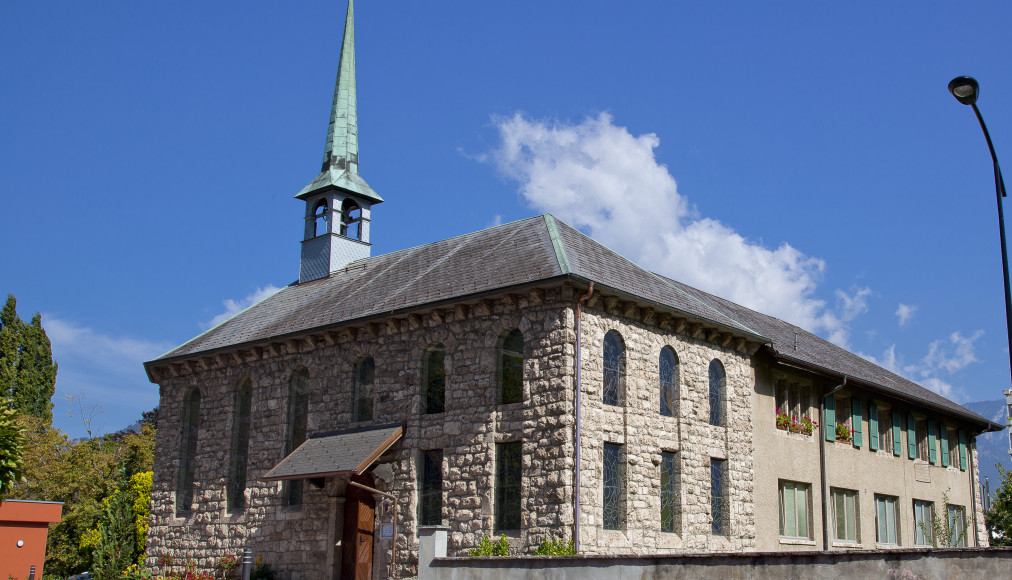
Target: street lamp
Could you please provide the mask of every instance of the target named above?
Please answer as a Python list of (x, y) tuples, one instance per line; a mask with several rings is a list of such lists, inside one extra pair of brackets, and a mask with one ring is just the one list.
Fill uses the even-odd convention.
[(978, 120), (984, 134), (990, 153), (993, 162), (998, 212), (1003, 268), (1003, 279), (1005, 291), (1005, 305), (1010, 357), (1010, 370), (1012, 370), (1012, 293), (1010, 293), (1008, 264), (1004, 223), (1002, 198), (1006, 196), (1004, 184), (997, 157), (988, 131), (976, 103), (979, 93), (979, 83), (970, 76), (959, 76), (948, 83), (948, 91), (962, 104), (971, 106)]

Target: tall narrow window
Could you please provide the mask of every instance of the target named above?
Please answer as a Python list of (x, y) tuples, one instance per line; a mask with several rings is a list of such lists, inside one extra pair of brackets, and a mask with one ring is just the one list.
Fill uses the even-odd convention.
[(427, 349), (423, 363), (424, 389), (424, 413), (429, 414), (440, 413), (444, 412), (445, 387), (445, 349), (442, 344), (438, 343)]
[(899, 541), (897, 519), (897, 497), (876, 495), (874, 497), (875, 508), (876, 540), (878, 544), (898, 545)]
[(523, 391), (524, 341), (523, 334), (517, 329), (513, 329), (503, 337), (499, 355), (498, 375), (499, 389), (499, 402), (503, 404), (516, 403), (522, 401)]
[(623, 523), (623, 512), (624, 480), (622, 454), (622, 446), (618, 444), (605, 443), (603, 461), (603, 529), (620, 530)]
[(933, 520), (932, 515), (933, 503), (925, 501), (914, 500), (913, 504), (914, 518), (914, 528), (915, 546), (933, 546)]
[(711, 531), (713, 535), (728, 535), (729, 529), (729, 499), (727, 491), (727, 481), (726, 460), (710, 458), (711, 489)]
[(608, 331), (604, 337), (603, 352), (604, 366), (603, 403), (609, 405), (620, 405), (624, 394), (624, 346), (620, 335), (614, 331)]
[(375, 364), (374, 360), (371, 356), (367, 356), (359, 362), (356, 374), (353, 417), (355, 422), (369, 421), (373, 419), (373, 387), (375, 376)]
[(424, 450), (421, 455), (422, 463), (419, 475), (420, 479), (419, 521), (421, 525), (442, 525), (442, 464), (443, 454), (442, 450), (436, 450)]
[(852, 403), (850, 397), (836, 397), (835, 403), (836, 441), (845, 442), (852, 442), (854, 433), (851, 412), (852, 414)]
[(495, 517), (497, 530), (521, 530), (521, 489), (522, 467), (522, 442), (496, 443), (496, 472)]
[(680, 510), (678, 490), (679, 480), (677, 462), (677, 453), (665, 451), (661, 453), (661, 528), (661, 532), (677, 533), (679, 529), (679, 520)]
[(325, 199), (321, 199), (316, 205), (314, 209), (314, 214), (313, 218), (314, 222), (314, 237), (323, 235), (327, 233), (328, 209), (327, 202)]
[(955, 467), (959, 466), (960, 457), (959, 452), (958, 437), (957, 430), (953, 428), (947, 428), (947, 433), (949, 464)]
[(948, 541), (949, 547), (966, 547), (966, 536), (967, 526), (965, 510), (965, 506), (951, 505), (947, 505), (947, 511), (948, 523), (950, 534)]
[(890, 411), (880, 409), (878, 413), (879, 419), (878, 428), (880, 444), (879, 449), (892, 453), (894, 448), (893, 439), (893, 429), (892, 416)]
[(200, 405), (201, 395), (199, 389), (193, 389), (188, 395), (184, 402), (183, 409), (183, 418), (181, 426), (181, 454), (177, 478), (176, 495), (176, 517), (190, 513), (193, 498), (198, 436), (200, 425)]
[(346, 198), (342, 204), (341, 213), (341, 218), (340, 235), (355, 239), (361, 239), (361, 208), (350, 198)]
[(673, 348), (665, 346), (660, 352), (659, 365), (660, 393), (660, 414), (663, 416), (674, 416), (677, 408), (678, 386), (678, 360)]
[(854, 490), (832, 489), (833, 517), (833, 541), (840, 542), (856, 543), (858, 539), (857, 529), (858, 497), (858, 492)]
[(709, 423), (715, 426), (725, 426), (726, 420), (724, 405), (726, 386), (726, 377), (723, 365), (718, 360), (714, 359), (709, 366), (709, 402), (710, 406)]
[(235, 392), (232, 423), (230, 465), (227, 489), (227, 503), (228, 509), (241, 509), (245, 507), (245, 496), (249, 449), (249, 434), (251, 407), (252, 383), (248, 377), (241, 379)]
[(929, 461), (930, 455), (928, 441), (928, 422), (925, 420), (917, 420), (915, 426), (917, 444), (917, 450), (918, 458), (926, 462)]
[[(288, 407), (288, 418), (285, 456), (287, 456), (305, 441), (307, 433), (308, 401), (308, 391), (309, 373), (305, 368), (295, 371), (290, 380), (290, 389)], [(289, 505), (299, 505), (303, 503), (304, 480), (293, 480), (288, 482), (283, 492)]]
[(808, 498), (810, 486), (806, 484), (791, 482), (780, 482), (780, 537), (794, 539), (809, 539), (809, 507)]

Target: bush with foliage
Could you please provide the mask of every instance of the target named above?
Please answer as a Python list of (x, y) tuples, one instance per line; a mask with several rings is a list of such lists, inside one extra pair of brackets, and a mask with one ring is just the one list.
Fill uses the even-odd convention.
[(991, 546), (1012, 547), (1012, 471), (1007, 471), (1002, 465), (998, 464), (999, 477), (1001, 482), (995, 492), (990, 508), (985, 514), (985, 520), (992, 533)]
[(556, 540), (549, 538), (543, 542), (532, 555), (539, 556), (566, 556), (577, 555), (572, 539), (568, 543), (564, 543), (560, 540)]
[(499, 538), (496, 542), (492, 542), (488, 536), (483, 536), (477, 547), (468, 551), (468, 555), (472, 557), (492, 557), (490, 556), (503, 557), (509, 555), (509, 545), (505, 534), (501, 534)]

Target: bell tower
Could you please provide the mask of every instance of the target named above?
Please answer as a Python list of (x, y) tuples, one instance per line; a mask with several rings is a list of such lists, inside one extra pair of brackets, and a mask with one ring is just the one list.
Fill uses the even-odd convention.
[(304, 236), (301, 250), (300, 283), (324, 278), (353, 261), (370, 256), (370, 236), (371, 206), (384, 201), (358, 174), (357, 114), (355, 62), (353, 0), (349, 0), (338, 71), (323, 158), (321, 173), (294, 197), (306, 202)]

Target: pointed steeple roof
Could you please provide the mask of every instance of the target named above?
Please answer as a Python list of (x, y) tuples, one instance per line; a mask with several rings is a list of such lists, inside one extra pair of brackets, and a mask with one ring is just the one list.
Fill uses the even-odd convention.
[(297, 194), (296, 198), (303, 199), (319, 191), (334, 188), (343, 189), (367, 199), (373, 203), (379, 203), (384, 200), (358, 175), (357, 110), (355, 61), (353, 0), (349, 0), (342, 46), (321, 172), (318, 176)]

